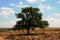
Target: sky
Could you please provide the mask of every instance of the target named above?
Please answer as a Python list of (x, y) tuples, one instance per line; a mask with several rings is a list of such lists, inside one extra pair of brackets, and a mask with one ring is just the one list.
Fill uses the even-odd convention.
[(55, 28), (59, 28), (60, 26), (60, 0), (0, 0), (0, 28), (11, 28), (17, 23), (15, 22), (21, 19), (16, 18), (15, 13), (17, 13), (21, 12), (21, 8), (28, 7), (30, 6), (39, 8), (40, 9), (39, 13), (40, 11), (43, 15), (42, 16), (43, 19), (41, 20), (45, 20), (49, 22), (49, 27)]

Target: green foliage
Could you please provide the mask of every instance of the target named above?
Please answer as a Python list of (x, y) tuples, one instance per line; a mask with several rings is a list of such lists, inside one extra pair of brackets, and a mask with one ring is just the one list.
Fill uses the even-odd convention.
[(22, 20), (17, 21), (16, 25), (12, 28), (15, 29), (20, 29), (18, 30), (23, 29), (27, 29), (27, 30), (29, 34), (29, 29), (32, 28), (38, 27), (43, 28), (44, 28), (49, 25), (47, 21), (42, 21), (42, 13), (39, 13), (39, 9), (38, 8), (26, 7), (27, 8), (22, 8), (22, 9), (21, 13), (16, 14), (17, 19), (18, 18), (21, 18)]

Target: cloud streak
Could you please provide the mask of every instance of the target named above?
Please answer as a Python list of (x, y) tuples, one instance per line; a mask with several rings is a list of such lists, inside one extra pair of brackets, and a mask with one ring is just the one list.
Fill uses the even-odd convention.
[(0, 28), (12, 28), (16, 23), (16, 21), (12, 20), (13, 21), (5, 22), (0, 22)]
[(14, 14), (15, 12), (12, 8), (4, 7), (0, 8), (1, 13), (0, 11), (0, 16), (7, 17), (10, 15)]
[(60, 3), (60, 0), (58, 0), (58, 3)]
[(10, 6), (15, 6), (15, 4), (11, 3), (10, 2)]
[(60, 19), (50, 18), (46, 18), (46, 19), (49, 23), (50, 24), (49, 27), (57, 28), (60, 27)]
[(25, 0), (30, 3), (34, 3), (38, 0)]
[(54, 16), (60, 16), (60, 13), (54, 13)]
[(37, 7), (41, 10), (40, 11), (44, 12), (44, 11), (53, 9), (51, 6), (43, 4), (41, 4)]

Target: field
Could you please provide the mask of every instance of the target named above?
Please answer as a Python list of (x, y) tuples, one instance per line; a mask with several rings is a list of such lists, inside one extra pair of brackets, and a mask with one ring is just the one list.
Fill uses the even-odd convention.
[(46, 29), (35, 28), (34, 30), (30, 30), (30, 34), (28, 35), (27, 36), (27, 31), (25, 30), (15, 30), (17, 31), (11, 30), (0, 32), (0, 40), (60, 40), (60, 28), (44, 28)]

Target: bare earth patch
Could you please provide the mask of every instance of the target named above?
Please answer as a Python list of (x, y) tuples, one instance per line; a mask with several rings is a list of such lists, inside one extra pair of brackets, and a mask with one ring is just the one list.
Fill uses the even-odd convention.
[(4, 40), (4, 37), (0, 36), (0, 40)]

